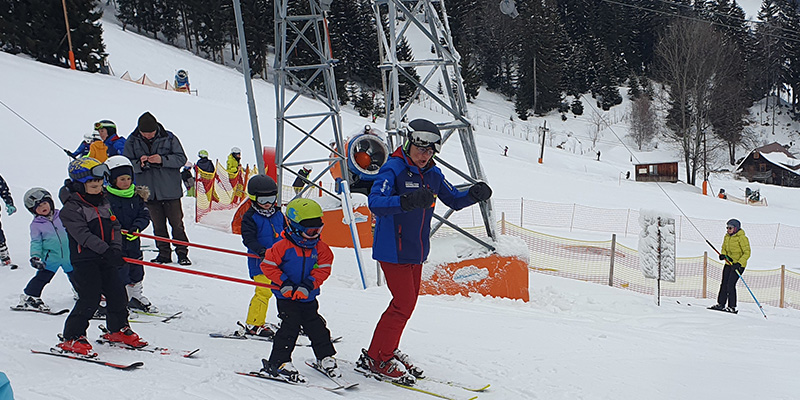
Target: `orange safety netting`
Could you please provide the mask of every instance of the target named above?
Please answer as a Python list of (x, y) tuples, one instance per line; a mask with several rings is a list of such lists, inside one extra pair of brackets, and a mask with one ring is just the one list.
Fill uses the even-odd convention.
[(198, 222), (205, 216), (213, 211), (220, 210), (229, 210), (237, 208), (247, 197), (245, 193), (245, 187), (251, 173), (249, 166), (240, 170), (234, 175), (230, 175), (222, 165), (217, 160), (215, 172), (211, 173), (201, 170), (195, 166), (196, 180), (195, 179), (196, 196), (196, 214), (195, 221)]

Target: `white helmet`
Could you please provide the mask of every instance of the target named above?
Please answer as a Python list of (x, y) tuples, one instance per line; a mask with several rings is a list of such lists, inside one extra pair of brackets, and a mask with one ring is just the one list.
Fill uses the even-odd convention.
[(109, 169), (110, 170), (123, 166), (127, 166), (132, 168), (132, 164), (130, 160), (126, 157), (121, 155), (115, 155), (108, 158), (105, 162)]
[(309, 171), (313, 170), (312, 169), (312, 166), (307, 164), (303, 166), (303, 169)]
[(237, 147), (233, 147), (232, 149), (231, 147), (231, 153), (234, 154), (241, 154), (241, 149)]
[(93, 133), (91, 132), (87, 133), (86, 132), (83, 136), (84, 142), (89, 143), (91, 143), (93, 140)]

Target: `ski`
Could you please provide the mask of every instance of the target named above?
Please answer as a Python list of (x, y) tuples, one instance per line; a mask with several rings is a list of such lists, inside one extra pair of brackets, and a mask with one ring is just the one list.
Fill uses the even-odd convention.
[(459, 396), (443, 393), (427, 384), (434, 381), (423, 379), (419, 380), (413, 385), (409, 385), (400, 383), (390, 380), (384, 378), (379, 375), (375, 374), (370, 371), (365, 370), (355, 367), (354, 370), (365, 377), (369, 378), (373, 378), (380, 382), (383, 382), (401, 388), (429, 395), (435, 397), (448, 400), (473, 400), (478, 398), (477, 395), (468, 397), (464, 396)]
[(279, 376), (276, 377), (266, 373), (258, 372), (240, 372), (236, 371), (236, 374), (269, 380), (279, 382), (281, 382), (295, 386), (298, 386), (324, 389), (330, 391), (335, 391), (341, 389), (341, 387), (329, 387), (321, 385), (312, 384), (305, 382), (293, 382)]
[(717, 311), (734, 314), (738, 314), (738, 310), (736, 311), (729, 311), (725, 309), (722, 309), (712, 308), (713, 306), (711, 307), (707, 307), (707, 309)]
[(33, 312), (50, 315), (54, 315), (55, 316), (64, 314), (70, 311), (69, 309), (64, 309), (57, 311), (44, 311), (37, 309), (22, 307), (17, 306), (13, 306), (9, 308), (14, 311), (24, 311)]
[[(189, 358), (201, 350), (199, 348), (192, 350), (173, 350), (166, 348), (154, 346), (149, 344), (143, 347), (136, 347), (120, 342), (112, 342), (106, 339), (101, 336), (101, 337), (96, 340), (97, 343), (104, 344), (113, 347), (131, 350), (150, 352), (151, 353), (165, 355), (179, 355), (185, 358)], [(97, 327), (104, 333), (112, 333), (102, 324)]]
[(472, 386), (457, 382), (448, 380), (444, 380), (436, 378), (429, 377), (425, 377), (420, 380), (425, 381), (430, 381), (435, 382), (473, 392), (483, 392), (490, 388), (491, 384), (486, 384), (482, 386)]
[[(156, 313), (152, 313), (141, 310), (135, 309), (128, 309), (132, 312), (136, 314), (154, 317), (160, 317), (169, 320), (173, 319), (180, 318), (182, 314), (182, 311), (173, 314), (169, 313), (162, 313), (160, 312)], [(161, 322), (166, 322), (165, 320)]]
[(98, 364), (121, 370), (132, 370), (140, 367), (145, 364), (142, 362), (136, 362), (129, 364), (119, 364), (103, 360), (97, 357), (96, 353), (92, 356), (85, 356), (78, 354), (63, 352), (59, 349), (51, 347), (49, 351), (43, 351), (31, 349), (31, 352), (35, 354), (41, 354), (55, 356)]
[[(242, 335), (237, 332), (239, 331), (235, 331), (231, 333), (215, 332), (209, 333), (209, 337), (214, 338), (234, 339), (239, 340), (250, 340), (265, 341), (272, 342), (274, 338), (270, 337), (266, 337), (251, 335)], [(310, 347), (311, 343), (307, 339), (303, 340), (304, 336), (298, 336), (298, 340), (297, 345), (301, 345), (306, 347)], [(340, 342), (344, 338), (341, 336), (331, 338), (331, 343), (336, 343)]]
[(358, 383), (355, 383), (348, 380), (341, 375), (337, 377), (335, 376), (331, 376), (318, 364), (317, 360), (311, 359), (305, 360), (305, 364), (324, 375), (333, 382), (343, 389), (350, 389), (358, 386)]

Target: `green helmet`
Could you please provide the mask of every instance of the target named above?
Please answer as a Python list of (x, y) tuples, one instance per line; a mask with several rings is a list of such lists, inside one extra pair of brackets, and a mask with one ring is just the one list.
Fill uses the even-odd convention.
[(318, 218), (322, 219), (323, 212), (319, 204), (313, 200), (304, 198), (298, 198), (289, 202), (286, 207), (285, 215), (289, 220), (302, 225), (302, 221)]
[(208, 151), (204, 150), (200, 150), (198, 153), (198, 157), (203, 158), (208, 158), (209, 154)]

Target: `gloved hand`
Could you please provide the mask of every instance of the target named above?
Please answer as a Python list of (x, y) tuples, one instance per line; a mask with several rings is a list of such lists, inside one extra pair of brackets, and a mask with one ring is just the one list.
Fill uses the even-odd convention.
[(313, 280), (307, 278), (298, 286), (293, 299), (296, 300), (302, 299), (306, 299), (310, 296), (308, 295), (315, 289), (315, 285)]
[(421, 188), (416, 190), (405, 193), (400, 196), (400, 204), (403, 211), (410, 211), (416, 209), (420, 209), (429, 208), (434, 201), (434, 193), (429, 189), (425, 188)]
[(124, 265), (125, 263), (120, 250), (110, 247), (100, 256), (113, 267), (119, 267)]
[(127, 240), (130, 241), (134, 241), (140, 238), (137, 236), (131, 233), (139, 233), (139, 232), (138, 228), (130, 233), (122, 233), (123, 237)]
[(726, 255), (722, 254), (719, 255), (719, 260), (724, 261), (726, 260)]
[(66, 149), (63, 149), (64, 152), (70, 157), (74, 160), (75, 158), (72, 153), (72, 152)]
[(481, 181), (474, 184), (470, 187), (468, 192), (470, 196), (477, 202), (484, 201), (490, 198), (492, 194), (492, 190), (486, 183)]
[(261, 260), (263, 260), (265, 258), (265, 254), (267, 250), (266, 248), (263, 248), (257, 252)]
[(10, 216), (15, 213), (17, 209), (16, 208), (13, 204), (6, 204), (6, 206), (7, 214)]
[(45, 269), (46, 265), (39, 257), (31, 257), (29, 261), (32, 267), (38, 270), (42, 270)]
[(731, 265), (735, 268), (740, 268), (741, 266), (741, 264), (737, 262), (738, 263), (734, 263)]

